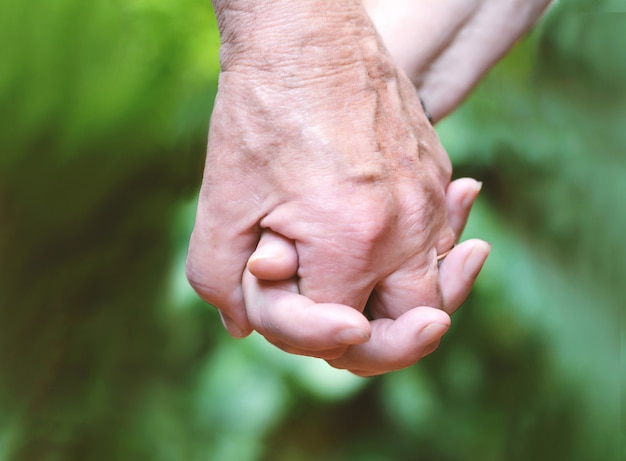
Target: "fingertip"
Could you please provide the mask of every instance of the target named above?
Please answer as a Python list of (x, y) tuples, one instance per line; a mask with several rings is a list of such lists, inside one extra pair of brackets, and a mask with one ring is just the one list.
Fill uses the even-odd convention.
[(408, 367), (433, 351), (443, 335), (449, 329), (451, 321), (449, 315), (442, 310), (426, 306), (421, 306), (412, 309), (402, 315), (397, 320), (385, 319), (372, 320), (372, 337), (367, 343), (350, 347), (342, 357), (337, 360), (328, 361), (330, 365), (337, 368), (346, 369), (357, 375), (365, 377), (397, 370)]
[(370, 322), (363, 314), (348, 306), (329, 303), (317, 304), (317, 308), (327, 313), (325, 322), (328, 326), (335, 325), (335, 332), (333, 338), (338, 345), (357, 345), (366, 343), (370, 340), (372, 332)]
[(271, 281), (277, 281), (289, 279), (295, 275), (295, 271), (290, 262), (286, 261), (279, 256), (274, 257), (270, 256), (259, 256), (253, 254), (247, 263), (247, 267), (248, 271), (260, 280)]
[(247, 265), (247, 269), (256, 277), (262, 280), (271, 281), (285, 280), (295, 276), (298, 269), (298, 258), (295, 246), (292, 241), (276, 233), (266, 229), (262, 233), (257, 247), (248, 260)]
[(448, 185), (447, 194), (452, 199), (462, 204), (464, 208), (470, 207), (475, 199), (481, 191), (483, 183), (471, 177), (462, 177), (464, 178), (459, 178), (453, 181)]
[(487, 258), (491, 249), (491, 245), (487, 242), (477, 239), (470, 239), (458, 245), (443, 259), (439, 268), (439, 282), (446, 312), (451, 313), (458, 309), (469, 294), (475, 281)]
[(438, 322), (436, 323), (430, 323), (423, 328), (418, 334), (418, 337), (424, 346), (426, 348), (433, 344), (438, 343), (446, 332), (450, 329), (450, 323), (448, 322), (444, 323)]
[(348, 327), (340, 330), (336, 333), (334, 337), (335, 341), (339, 344), (346, 345), (353, 345), (362, 344), (368, 342), (371, 336), (371, 331), (368, 327), (367, 329), (362, 328)]
[(482, 188), (483, 183), (472, 178), (462, 178), (468, 180), (462, 204), (465, 209), (471, 209)]
[(218, 312), (220, 316), (223, 326), (232, 337), (240, 339), (246, 337), (252, 332), (252, 328), (248, 325), (242, 326), (229, 316), (225, 314), (220, 310), (218, 308)]
[(448, 214), (448, 218), (449, 224), (455, 234), (457, 239), (461, 234), (466, 224), (472, 207), (479, 194), (482, 187), (482, 183), (472, 178), (459, 178), (449, 184), (446, 194), (446, 207)]
[(473, 281), (478, 275), (490, 253), (491, 249), (491, 244), (485, 241), (477, 239), (472, 239), (473, 245), (469, 253), (465, 258), (463, 268), (464, 273), (467, 278)]

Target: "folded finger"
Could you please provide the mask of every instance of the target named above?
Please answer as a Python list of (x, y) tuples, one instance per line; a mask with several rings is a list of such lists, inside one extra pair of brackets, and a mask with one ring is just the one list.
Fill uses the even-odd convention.
[(472, 178), (460, 178), (451, 182), (447, 187), (445, 200), (449, 226), (452, 228), (457, 240), (461, 235), (467, 222), (472, 206), (478, 195), (482, 187), (482, 183), (477, 181)]
[(262, 231), (260, 239), (256, 249), (249, 259), (247, 265), (248, 271), (259, 279), (269, 281), (287, 280), (296, 276), (298, 268), (298, 256), (294, 242), (279, 234), (267, 229)]
[(444, 309), (450, 315), (459, 308), (469, 294), (476, 279), (491, 250), (491, 245), (484, 241), (477, 239), (470, 239), (456, 246), (441, 262), (439, 268), (439, 284), (442, 296)]
[[(438, 280), (437, 260), (435, 252), (426, 256), (417, 255), (406, 262), (378, 283), (368, 302), (368, 308), (372, 318), (396, 318), (414, 306), (419, 305), (428, 305), (434, 307), (440, 307), (444, 303)], [(450, 231), (443, 233), (441, 238), (437, 245), (438, 253), (442, 254), (448, 251), (461, 234), (467, 222), (471, 208), (481, 188), (481, 183), (471, 178), (460, 178), (450, 183), (447, 187), (445, 201), (448, 222)]]

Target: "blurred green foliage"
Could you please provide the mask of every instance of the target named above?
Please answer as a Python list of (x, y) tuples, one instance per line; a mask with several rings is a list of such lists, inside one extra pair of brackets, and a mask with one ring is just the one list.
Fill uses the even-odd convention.
[(534, 31), (486, 79), (463, 107), (439, 126), (440, 134), (455, 163), (456, 174), (481, 178), (485, 187), (465, 233), (492, 241), (492, 254), (473, 292), (438, 351), (410, 369), (374, 379), (360, 379), (315, 360), (283, 354), (256, 336), (237, 342), (223, 332), (216, 314), (196, 298), (184, 278), (185, 245), (193, 222), (195, 194), (200, 181), (207, 128), (218, 69), (218, 36), (208, 0), (64, 0), (20, 2), (13, 0), (0, 5), (0, 223), (0, 460), (173, 460), (372, 461), (611, 460), (624, 459), (624, 294), (626, 215), (626, 121), (625, 80), (626, 8), (618, 1), (560, 1)]

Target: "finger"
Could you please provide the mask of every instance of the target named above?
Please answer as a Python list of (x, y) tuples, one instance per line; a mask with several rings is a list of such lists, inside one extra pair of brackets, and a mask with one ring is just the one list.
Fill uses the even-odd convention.
[(268, 229), (262, 231), (260, 239), (256, 249), (248, 261), (247, 268), (253, 276), (259, 279), (269, 281), (287, 280), (296, 276), (298, 268), (298, 257), (294, 242)]
[(441, 290), (444, 309), (449, 315), (458, 309), (470, 293), (471, 289), (491, 250), (491, 245), (483, 240), (473, 239), (464, 242), (454, 248), (445, 258), (441, 263), (439, 269), (439, 283)]
[[(433, 307), (448, 306), (443, 299), (440, 288), (440, 281), (436, 267), (436, 263), (431, 259), (430, 263), (425, 265), (420, 259), (414, 258), (381, 281), (377, 286), (368, 303), (368, 308), (372, 318), (396, 318), (414, 305), (428, 305)], [(449, 184), (446, 193), (445, 203), (449, 225), (454, 235), (453, 239), (457, 240), (464, 228), (473, 204), (480, 191), (481, 183), (471, 178), (460, 178)], [(449, 250), (452, 245), (447, 232), (438, 245), (439, 253), (443, 253)], [(463, 284), (459, 291), (470, 293), (471, 285)], [(451, 302), (456, 302), (454, 297)]]
[(450, 317), (443, 311), (429, 307), (418, 307), (410, 310), (395, 320), (387, 319), (380, 319), (371, 321), (371, 338), (367, 343), (351, 346), (341, 357), (327, 361), (331, 366), (349, 370), (356, 374), (363, 376), (371, 376), (401, 369), (412, 365), (422, 358), (435, 350), (441, 338), (450, 327)]
[(445, 202), (448, 215), (448, 222), (454, 233), (458, 241), (466, 225), (471, 208), (481, 189), (482, 183), (470, 178), (461, 178), (451, 182), (447, 188)]
[(343, 346), (363, 343), (369, 340), (370, 326), (366, 318), (359, 312), (348, 306), (330, 303), (318, 304), (297, 292), (298, 288), (296, 279), (271, 282), (258, 280), (246, 269), (243, 279), (244, 296), (249, 320), (254, 329), (264, 336), (271, 342), (284, 345), (282, 349), (303, 355), (312, 355), (321, 356), (325, 351), (336, 357), (336, 349)]
[[(276, 208), (261, 221), (261, 225), (281, 235), (287, 236), (294, 241), (298, 262), (297, 269), (299, 292), (318, 303), (336, 303), (348, 305), (362, 312), (379, 275), (383, 263), (390, 264), (388, 259), (373, 266), (374, 253), (380, 253), (376, 246), (390, 226), (386, 214), (386, 208), (367, 202), (360, 204), (347, 192), (341, 191), (346, 196), (341, 199), (336, 198), (332, 200), (326, 197), (316, 199), (317, 203), (305, 206), (299, 203), (288, 203)], [(387, 202), (387, 197), (377, 200)], [(292, 218), (301, 215), (299, 219)]]
[(417, 305), (427, 305), (433, 307), (440, 307), (442, 298), (438, 283), (437, 263), (433, 251), (433, 255), (431, 263), (425, 266), (421, 266), (417, 258), (401, 267), (378, 283), (368, 301), (367, 310), (372, 319), (396, 319)]
[(255, 230), (256, 224), (252, 220), (248, 222), (233, 216), (225, 207), (216, 202), (205, 204), (201, 201), (198, 207), (195, 226), (191, 236), (186, 264), (187, 277), (191, 285), (201, 298), (217, 308), (227, 331), (234, 337), (243, 337), (249, 334), (252, 330), (247, 318), (241, 286), (241, 278), (247, 262), (257, 244), (259, 236)]

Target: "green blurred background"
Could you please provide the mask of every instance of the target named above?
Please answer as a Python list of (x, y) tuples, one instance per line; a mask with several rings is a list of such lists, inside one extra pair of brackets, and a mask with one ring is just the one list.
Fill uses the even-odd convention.
[(472, 175), (485, 183), (465, 235), (491, 241), (493, 252), (473, 292), (438, 351), (410, 369), (368, 380), (329, 368), (324, 362), (283, 354), (256, 336), (236, 341), (225, 334), (215, 312), (200, 301), (185, 282), (184, 261), (202, 169), (207, 130), (218, 70), (218, 37), (209, 0), (9, 0), (0, 7), (0, 460), (311, 461), (624, 460), (624, 324), (626, 205), (626, 5), (621, 1), (561, 1), (489, 76), (461, 109), (439, 125), (440, 134), (455, 163), (455, 176)]

